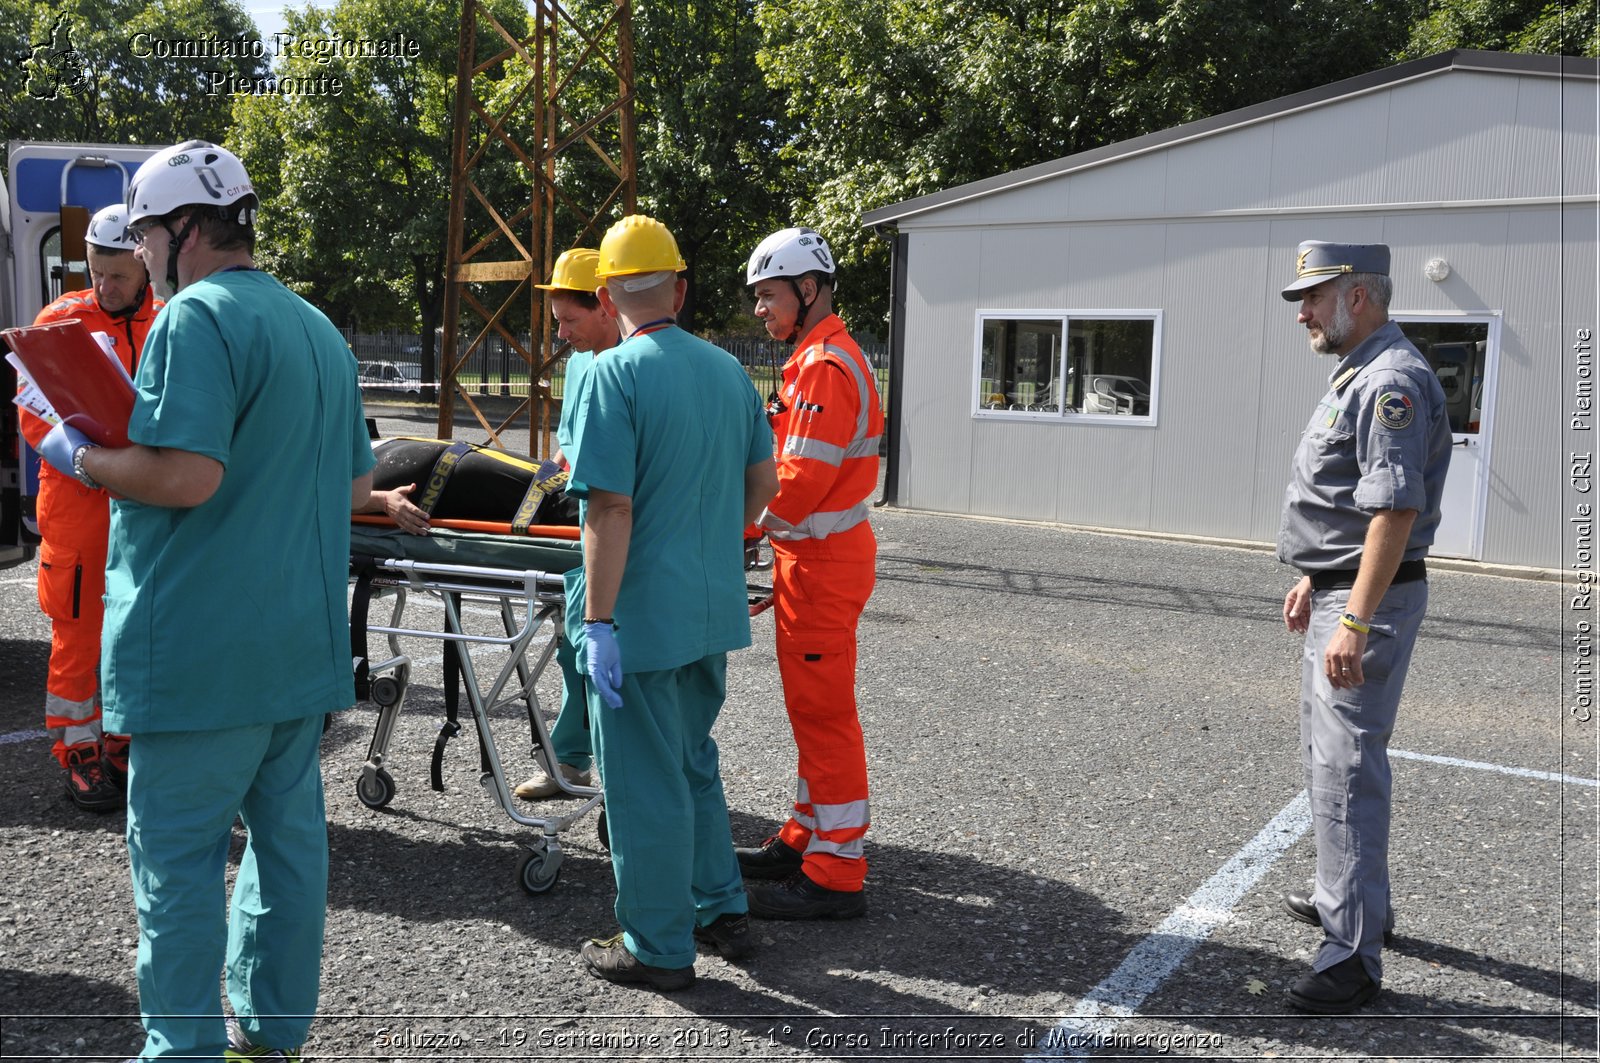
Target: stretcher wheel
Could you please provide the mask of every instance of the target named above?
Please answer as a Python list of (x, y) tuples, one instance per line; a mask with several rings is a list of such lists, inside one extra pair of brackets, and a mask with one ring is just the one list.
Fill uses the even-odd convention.
[(597, 836), (599, 843), (603, 849), (610, 852), (610, 844), (609, 831), (606, 811), (603, 806), (598, 813), (596, 825)]
[(359, 800), (369, 808), (378, 809), (386, 807), (393, 799), (396, 794), (396, 785), (391, 775), (384, 768), (379, 768), (372, 772), (363, 771), (356, 781), (356, 793)]
[(558, 881), (562, 862), (562, 857), (559, 851), (554, 852), (541, 848), (526, 853), (519, 862), (517, 876), (522, 888), (530, 894), (538, 895), (551, 891)]
[(398, 704), (404, 691), (400, 682), (393, 676), (385, 675), (372, 680), (370, 686), (370, 700), (381, 707), (388, 707)]

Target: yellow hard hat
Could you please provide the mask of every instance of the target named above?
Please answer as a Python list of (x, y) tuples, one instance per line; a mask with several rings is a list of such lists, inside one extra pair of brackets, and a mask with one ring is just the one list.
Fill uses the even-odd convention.
[(600, 245), (596, 275), (601, 282), (611, 277), (663, 271), (679, 272), (687, 268), (672, 234), (661, 222), (644, 215), (629, 215), (616, 222), (606, 233)]
[(549, 283), (535, 285), (537, 289), (557, 291), (577, 291), (593, 295), (600, 284), (595, 274), (600, 254), (595, 249), (575, 248), (563, 252), (556, 260)]

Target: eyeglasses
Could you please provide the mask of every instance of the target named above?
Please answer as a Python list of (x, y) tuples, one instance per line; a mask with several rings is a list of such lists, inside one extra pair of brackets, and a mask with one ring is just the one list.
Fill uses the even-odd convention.
[(169, 238), (173, 235), (170, 229), (160, 219), (138, 223), (129, 226), (128, 231), (133, 241), (140, 246), (144, 246), (150, 231), (158, 227), (166, 231)]

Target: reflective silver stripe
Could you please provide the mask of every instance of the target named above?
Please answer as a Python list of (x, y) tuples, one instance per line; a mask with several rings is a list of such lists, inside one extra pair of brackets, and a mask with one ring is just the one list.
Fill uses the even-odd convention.
[(869, 802), (865, 799), (837, 804), (813, 804), (813, 811), (818, 823), (817, 829), (824, 831), (864, 830), (870, 822)]
[(101, 728), (99, 719), (89, 723), (76, 725), (64, 728), (55, 728), (49, 729), (52, 737), (60, 741), (67, 746), (74, 746), (99, 742), (101, 738)]
[[(769, 513), (764, 515), (762, 523), (768, 530), (770, 537), (779, 540), (822, 539), (831, 534), (848, 530), (867, 520), (871, 509), (865, 500), (843, 511), (819, 511), (811, 514), (796, 525), (790, 525)], [(774, 523), (784, 527), (775, 527)]]
[(845, 459), (865, 457), (876, 457), (879, 453), (881, 436), (873, 436), (852, 442), (845, 450)]
[(74, 701), (46, 692), (45, 714), (47, 718), (75, 722), (93, 723), (98, 719), (95, 709), (96, 699), (94, 695), (80, 701)]
[(792, 815), (796, 822), (809, 831), (814, 831), (817, 823), (813, 817), (800, 811), (800, 806), (810, 805), (808, 782), (802, 777), (797, 777), (795, 808)]
[(861, 859), (864, 854), (864, 838), (858, 837), (844, 843), (835, 843), (827, 841), (814, 831), (806, 848), (805, 853), (825, 853), (848, 859)]
[(857, 441), (865, 438), (869, 421), (869, 409), (872, 392), (867, 378), (855, 358), (842, 348), (832, 345), (824, 345), (824, 350), (834, 355), (847, 366), (857, 385), (859, 398), (858, 407), (858, 422), (851, 441)]
[(817, 439), (801, 436), (791, 435), (786, 439), (783, 452), (785, 456), (799, 457), (819, 461), (834, 467), (840, 466), (846, 455), (846, 448)]

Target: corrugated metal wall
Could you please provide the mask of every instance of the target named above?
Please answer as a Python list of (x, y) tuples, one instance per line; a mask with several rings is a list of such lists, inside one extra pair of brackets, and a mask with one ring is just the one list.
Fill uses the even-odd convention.
[[(1294, 311), (1276, 292), (1292, 275), (1296, 244), (1305, 239), (1389, 243), (1394, 255), (1395, 312), (1502, 312), (1483, 559), (1548, 567), (1561, 564), (1565, 340), (1583, 306), (1595, 326), (1595, 208), (1590, 204), (1518, 203), (1532, 197), (1595, 195), (1595, 81), (1455, 70), (905, 218), (909, 263), (900, 502), (916, 508), (1263, 541), (1275, 540), (1290, 457), (1334, 361), (1311, 353)], [(1159, 309), (1163, 334), (1155, 424), (1018, 422), (971, 415), (978, 310)], [(1449, 260), (1453, 274), (1442, 283), (1428, 281), (1420, 270), (1433, 256)]]

